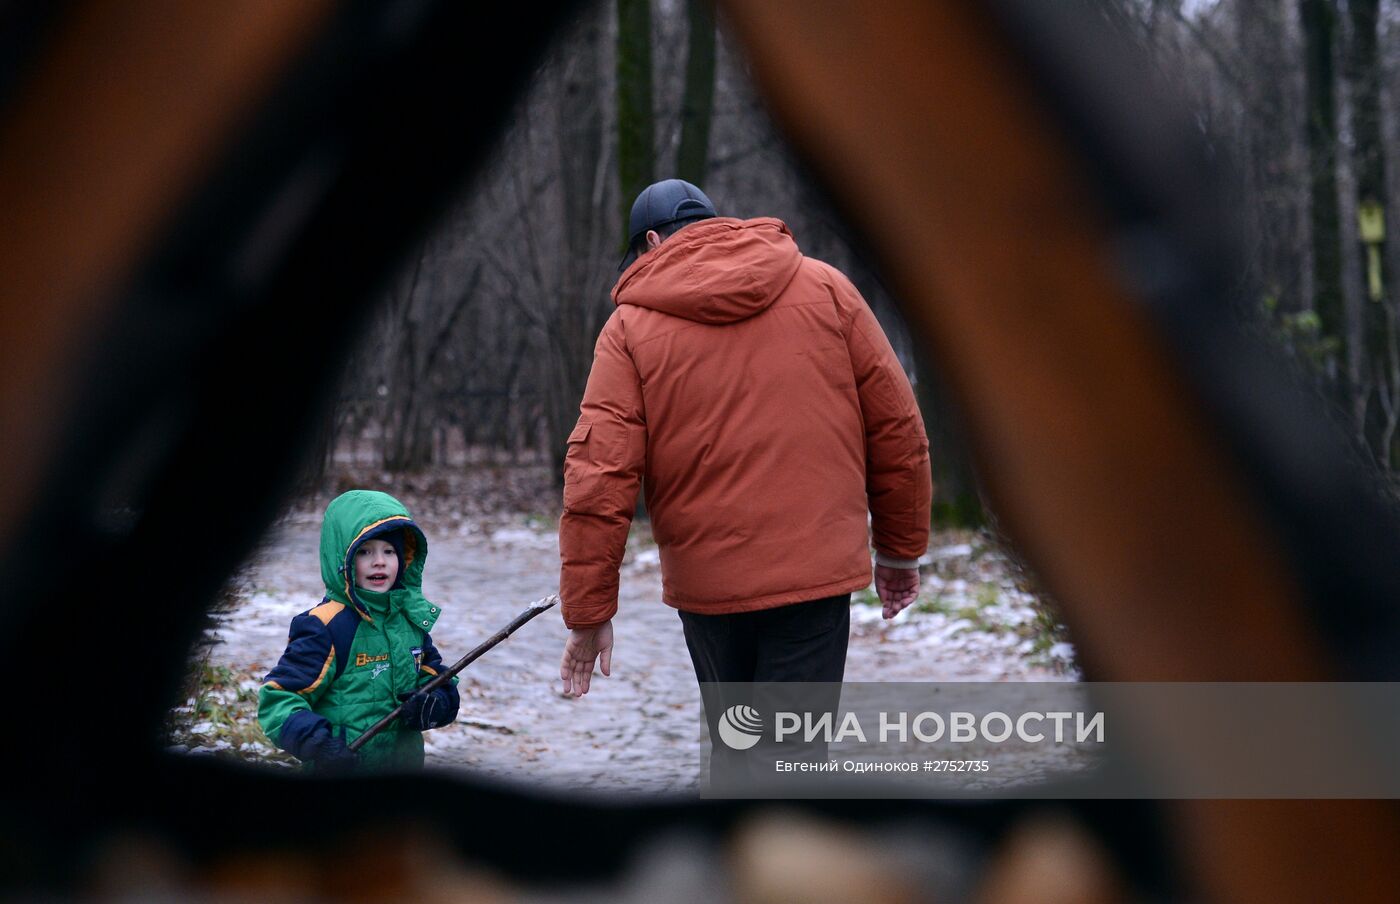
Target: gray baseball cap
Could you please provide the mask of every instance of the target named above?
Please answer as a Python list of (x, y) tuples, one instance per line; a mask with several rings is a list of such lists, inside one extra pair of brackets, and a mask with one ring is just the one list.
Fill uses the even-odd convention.
[(714, 206), (708, 197), (695, 185), (680, 179), (668, 179), (654, 183), (643, 190), (635, 200), (630, 213), (628, 236), (629, 246), (634, 244), (646, 231), (677, 222), (708, 218), (717, 216)]

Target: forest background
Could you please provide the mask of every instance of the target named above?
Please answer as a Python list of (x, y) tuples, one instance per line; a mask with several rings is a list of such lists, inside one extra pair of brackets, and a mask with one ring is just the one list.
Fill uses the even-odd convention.
[[(792, 156), (755, 94), (746, 67), (705, 3), (694, 0), (600, 0), (585, 7), (539, 68), (493, 156), (394, 284), (362, 346), (347, 358), (343, 389), (310, 482), (317, 482), (339, 462), (399, 474), (477, 463), (547, 465), (558, 475), (568, 432), (576, 419), (598, 332), (610, 313), (630, 202), (651, 181), (676, 176), (701, 185), (724, 216), (778, 216), (789, 225), (803, 251), (847, 272), (879, 317), (917, 389), (929, 430), (936, 491), (935, 522), (946, 527), (975, 525), (985, 518), (973, 469), (958, 440), (956, 423), (869, 256)], [(1143, 66), (1186, 100), (1204, 144), (1226, 173), (1224, 207), (1238, 216), (1247, 252), (1234, 291), (1235, 314), (1278, 341), (1365, 457), (1393, 487), (1400, 464), (1400, 295), (1392, 281), (1400, 265), (1389, 209), (1398, 189), (1397, 162), (1386, 158), (1400, 131), (1400, 55), (1393, 39), (1400, 25), (1400, 0), (1068, 0), (1085, 3), (1131, 47)]]
[[(917, 602), (896, 620), (884, 621), (872, 591), (854, 594), (848, 681), (1075, 681), (1081, 678), (1074, 640), (1047, 593), (1000, 534), (977, 489), (975, 470), (923, 349), (912, 341), (875, 263), (786, 146), (753, 88), (745, 60), (696, 0), (599, 0), (584, 5), (536, 72), (490, 159), (398, 275), (358, 347), (346, 353), (339, 401), (321, 429), (322, 447), (298, 497), (227, 587), (192, 658), (188, 691), (170, 713), (170, 749), (291, 765), (255, 724), (257, 688), (285, 645), (287, 618), (316, 604), (323, 592), (315, 557), (321, 513), (332, 495), (358, 485), (387, 489), (432, 529), (434, 598), (450, 602), (454, 616), (434, 635), (442, 650), (469, 650), (525, 605), (557, 589), (561, 463), (617, 277), (630, 202), (651, 181), (678, 175), (703, 187), (724, 216), (775, 216), (787, 222), (803, 251), (848, 273), (883, 324), (925, 408), (936, 490), (934, 528)], [(1400, 488), (1400, 338), (1397, 334), (1397, 247), (1387, 221), (1400, 176), (1388, 154), (1400, 131), (1400, 0), (1053, 0), (1085, 5), (1192, 114), (1187, 123), (1222, 171), (1220, 207), (1237, 219), (1244, 251), (1220, 317), (1236, 317), (1280, 348), (1391, 494)], [(629, 665), (589, 694), (594, 706), (575, 707), (555, 690), (563, 623), (543, 618), (473, 668), (462, 684), (465, 712), (455, 725), (429, 734), (429, 763), (508, 778), (545, 777), (566, 787), (653, 792), (693, 789), (703, 744), (692, 675), (673, 660), (685, 642), (661, 595), (659, 556), (646, 519), (638, 519), (629, 538), (619, 597)], [(968, 267), (1008, 266), (1007, 260), (969, 260)]]

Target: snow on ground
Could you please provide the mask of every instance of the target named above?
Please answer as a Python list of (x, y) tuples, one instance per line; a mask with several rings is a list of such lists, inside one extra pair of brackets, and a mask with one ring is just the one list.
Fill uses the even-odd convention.
[[(698, 788), (703, 726), (698, 692), (676, 611), (660, 602), (659, 557), (644, 525), (635, 526), (624, 561), (612, 678), (596, 675), (589, 695), (575, 701), (559, 694), (558, 666), (567, 631), (555, 611), (543, 614), (468, 668), (461, 676), (462, 710), (455, 725), (425, 734), (429, 768), (467, 769), (509, 781), (571, 789), (643, 792), (693, 792)], [(847, 681), (1074, 681), (1071, 646), (1040, 630), (1033, 597), (1017, 587), (1004, 560), (980, 537), (971, 541), (937, 544), (926, 558), (921, 599), (892, 622), (883, 621), (872, 591), (854, 595)], [(407, 498), (429, 537), (425, 595), (444, 609), (433, 639), (450, 663), (507, 623), (528, 604), (558, 590), (557, 532), (551, 519), (516, 514), (429, 518)], [(209, 665), (234, 684), (218, 699), (241, 714), (225, 718), (250, 722), (256, 684), (282, 653), (291, 617), (319, 603), (322, 593), (318, 561), (319, 510), (307, 509), (284, 516), (238, 575), (237, 605), (215, 616)], [(253, 725), (248, 738), (233, 746), (208, 725), (190, 725), (191, 714), (174, 714), (188, 720), (172, 738), (187, 748), (236, 747), (254, 759), (269, 751)]]

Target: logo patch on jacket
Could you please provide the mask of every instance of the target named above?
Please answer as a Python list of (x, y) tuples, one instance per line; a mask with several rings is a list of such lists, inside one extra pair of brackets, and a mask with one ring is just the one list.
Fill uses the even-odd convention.
[(387, 661), (391, 658), (388, 653), (372, 656), (365, 653), (360, 653), (356, 655), (355, 666), (360, 667), (374, 663)]
[(419, 647), (413, 647), (411, 652), (416, 670), (421, 668), (423, 657), (423, 649), (420, 645)]
[(371, 680), (376, 679), (379, 674), (392, 666), (386, 662), (375, 665), (371, 675)]

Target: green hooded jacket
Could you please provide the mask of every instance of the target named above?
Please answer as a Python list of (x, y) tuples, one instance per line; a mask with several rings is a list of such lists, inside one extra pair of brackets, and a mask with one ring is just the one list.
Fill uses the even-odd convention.
[[(399, 695), (416, 690), (443, 670), (442, 660), (429, 635), (442, 610), (423, 597), (422, 580), (428, 548), (425, 536), (399, 501), (380, 491), (352, 490), (337, 497), (326, 509), (321, 532), (320, 561), (326, 596), (321, 604), (293, 618), (286, 651), (259, 691), (258, 723), (272, 741), (304, 761), (314, 761), (318, 749), (332, 737), (351, 742), (400, 704)], [(360, 749), (361, 765), (367, 768), (417, 768), (423, 763), (422, 732), (403, 727), (397, 719)], [(398, 579), (390, 590), (378, 593), (354, 586), (354, 560), (358, 546), (370, 539), (399, 540), (402, 553)], [(455, 680), (437, 691), (448, 722), (455, 717), (459, 701)]]

